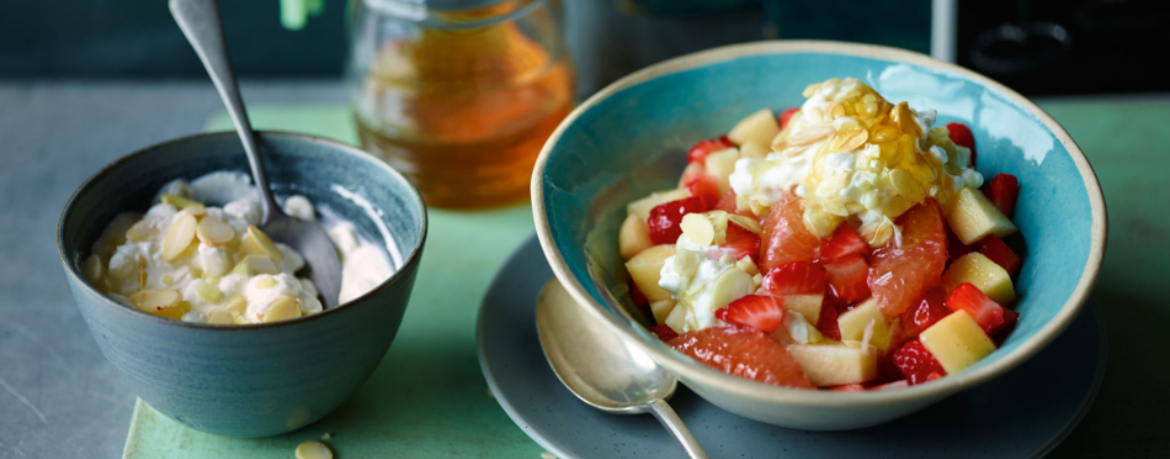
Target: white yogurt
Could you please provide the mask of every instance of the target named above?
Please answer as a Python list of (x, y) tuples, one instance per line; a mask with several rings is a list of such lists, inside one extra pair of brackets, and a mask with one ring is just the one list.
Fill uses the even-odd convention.
[[(179, 209), (156, 198), (156, 203), (140, 218), (134, 213), (123, 214), (114, 219), (95, 243), (93, 251), (103, 262), (109, 297), (132, 306), (130, 296), (145, 290), (172, 289), (178, 291), (191, 310), (182, 316), (183, 321), (206, 322), (212, 311), (224, 304), (227, 299), (240, 295), (247, 301), (246, 307), (237, 323), (259, 323), (278, 296), (298, 299), (303, 315), (321, 312), (322, 306), (316, 286), (308, 278), (298, 278), (295, 273), (305, 266), (304, 258), (289, 246), (277, 242), (281, 260), (275, 264), (278, 273), (249, 273), (235, 269), (243, 257), (242, 250), (233, 250), (251, 225), (258, 225), (262, 214), (261, 207), (248, 176), (242, 173), (221, 171), (208, 174), (190, 182), (175, 180), (162, 187), (159, 198), (165, 193), (207, 204), (202, 218), (213, 217), (225, 221), (236, 233), (233, 243), (222, 246), (209, 245), (197, 239), (182, 255), (168, 262), (162, 254), (168, 228), (182, 215)], [(332, 221), (324, 223), (343, 263), (342, 282), (339, 303), (345, 303), (365, 294), (390, 277), (395, 272), (384, 249), (360, 236), (353, 224), (343, 221)], [(285, 212), (299, 218), (316, 220), (316, 212), (312, 203), (303, 196), (292, 196), (284, 201)], [(137, 236), (127, 239), (128, 229)]]

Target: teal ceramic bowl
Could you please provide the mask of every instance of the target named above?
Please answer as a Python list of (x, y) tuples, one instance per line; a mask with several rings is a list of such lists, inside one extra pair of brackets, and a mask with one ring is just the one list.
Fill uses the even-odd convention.
[(234, 437), (259, 437), (284, 433), (312, 423), (336, 409), (371, 375), (394, 338), (407, 305), (426, 236), (427, 223), (424, 205), (416, 190), (403, 176), (367, 153), (336, 142), (298, 134), (266, 132), (258, 135), (270, 181), (278, 195), (299, 194), (349, 221), (376, 244), (398, 249), (389, 253), (397, 272), (370, 293), (339, 307), (297, 319), (277, 323), (228, 326), (186, 323), (152, 316), (109, 299), (82, 280), (78, 267), (105, 226), (118, 213), (130, 210), (145, 211), (160, 186), (175, 178), (192, 179), (216, 170), (249, 171), (240, 141), (234, 131), (192, 136), (153, 146), (119, 159), (86, 180), (67, 202), (59, 223), (58, 244), (70, 288), (88, 326), (103, 353), (137, 395), (161, 413), (197, 430)]
[[(703, 398), (731, 412), (780, 426), (816, 430), (839, 430), (866, 427), (894, 419), (1005, 373), (1035, 354), (1059, 335), (1079, 312), (1097, 276), (1105, 249), (1106, 215), (1100, 188), (1088, 161), (1060, 125), (1037, 106), (1011, 90), (981, 75), (916, 53), (876, 46), (828, 42), (774, 41), (719, 48), (671, 60), (637, 72), (605, 88), (571, 113), (548, 140), (534, 170), (532, 193), (536, 227), (544, 252), (558, 278), (581, 304), (611, 326), (615, 339), (634, 341)], [(737, 120), (765, 106), (777, 111), (802, 104), (805, 86), (834, 77), (857, 77), (893, 101), (908, 101), (914, 107), (938, 109), (940, 125), (953, 121), (965, 122), (973, 130), (979, 153), (978, 170), (988, 177), (1000, 172), (1016, 175), (1023, 187), (1013, 216), (1026, 242), (1023, 267), (1016, 284), (1020, 323), (1002, 347), (973, 367), (931, 383), (900, 390), (854, 393), (794, 390), (735, 378), (697, 363), (649, 335), (622, 306), (630, 302), (623, 286), (628, 278), (617, 249), (617, 233), (628, 202), (657, 190), (673, 188), (685, 163), (685, 149), (697, 141), (725, 133)]]

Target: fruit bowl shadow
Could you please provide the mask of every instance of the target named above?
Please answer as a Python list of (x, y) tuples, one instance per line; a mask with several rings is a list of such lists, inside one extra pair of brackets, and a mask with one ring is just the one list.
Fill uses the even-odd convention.
[[(571, 113), (547, 142), (533, 172), (532, 191), (534, 218), (542, 248), (556, 276), (579, 302), (609, 325), (616, 338), (635, 342), (703, 398), (733, 413), (779, 426), (813, 430), (847, 430), (888, 422), (996, 377), (1028, 359), (1058, 336), (1079, 312), (1097, 276), (1105, 249), (1106, 224), (1105, 207), (1097, 179), (1083, 154), (1060, 125), (1029, 100), (984, 76), (916, 53), (878, 46), (818, 41), (773, 41), (723, 47), (685, 56), (641, 70), (601, 90)], [(1028, 251), (1017, 281), (1019, 324), (998, 350), (972, 367), (931, 383), (898, 390), (850, 393), (788, 389), (736, 378), (707, 367), (669, 348), (638, 324), (640, 318), (625, 307), (631, 303), (626, 284), (628, 278), (616, 243), (626, 203), (656, 191), (674, 187), (686, 160), (681, 151), (701, 139), (719, 136), (741, 118), (765, 106), (777, 111), (802, 104), (801, 92), (809, 83), (855, 76), (894, 102), (906, 100), (912, 106), (938, 110), (938, 125), (956, 121), (970, 125), (979, 147), (978, 170), (987, 177), (1003, 172), (1017, 176), (1023, 186), (1013, 215)]]

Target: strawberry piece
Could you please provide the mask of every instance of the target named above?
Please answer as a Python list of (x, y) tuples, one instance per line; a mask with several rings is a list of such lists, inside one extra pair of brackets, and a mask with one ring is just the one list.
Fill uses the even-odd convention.
[(989, 235), (982, 240), (978, 251), (992, 261), (1004, 268), (1010, 276), (1014, 276), (1022, 262), (1021, 258), (1014, 253), (1002, 240), (993, 235)]
[(830, 292), (833, 296), (845, 304), (850, 304), (869, 297), (871, 292), (867, 282), (869, 275), (869, 266), (861, 255), (855, 254), (824, 264)]
[(988, 297), (974, 285), (970, 283), (962, 283), (953, 290), (945, 303), (946, 307), (954, 311), (966, 311), (981, 327), (989, 336), (993, 336), (1007, 325), (1006, 309)]
[(668, 342), (680, 336), (674, 330), (665, 324), (661, 324), (650, 328), (647, 330), (649, 331), (657, 336), (661, 341)]
[(971, 150), (971, 155), (968, 167), (974, 167), (976, 164), (976, 156), (975, 141), (972, 133), (966, 125), (959, 123), (950, 123), (945, 126), (949, 132), (948, 138), (957, 145), (965, 147)]
[(682, 233), (680, 224), (683, 216), (689, 213), (700, 213), (706, 211), (700, 198), (692, 196), (684, 199), (664, 203), (651, 209), (647, 223), (649, 227), (650, 239), (655, 245), (666, 244), (674, 244)]
[(986, 197), (1007, 217), (1011, 217), (1019, 194), (1020, 188), (1018, 180), (1015, 176), (1008, 174), (997, 174), (987, 186), (985, 192)]
[(945, 371), (937, 360), (922, 344), (919, 340), (915, 339), (906, 343), (893, 354), (892, 359), (894, 364), (911, 385), (915, 385), (930, 381), (934, 374), (934, 379), (946, 375)]
[(791, 119), (800, 109), (799, 107), (792, 107), (794, 108), (789, 108), (781, 112), (779, 116), (779, 128), (784, 129)]
[(826, 286), (826, 275), (825, 268), (818, 264), (799, 261), (789, 263), (771, 270), (763, 278), (761, 288), (771, 294), (776, 296), (810, 294), (824, 294)]
[(705, 164), (705, 160), (708, 155), (725, 149), (733, 147), (732, 143), (725, 135), (718, 138), (699, 141), (688, 151), (688, 163), (696, 163)]
[(917, 305), (904, 312), (901, 317), (903, 339), (912, 339), (917, 337), (920, 333), (951, 313), (951, 311), (944, 306), (947, 296), (945, 289), (939, 285), (935, 285), (926, 290)]
[(825, 336), (831, 339), (841, 341), (841, 335), (838, 322), (839, 312), (836, 302), (831, 296), (826, 296), (823, 301), (816, 328)]
[(750, 328), (730, 327), (710, 327), (700, 330), (687, 332), (671, 340), (668, 344), (677, 350), (708, 366), (734, 376), (773, 385), (807, 389), (814, 388), (801, 367), (781, 345), (760, 331)]
[(785, 193), (781, 199), (773, 204), (762, 226), (762, 251), (761, 258), (763, 271), (767, 272), (779, 266), (796, 261), (810, 262), (819, 258), (820, 239), (808, 231), (803, 219), (803, 208), (798, 197), (791, 193)]
[(821, 249), (821, 261), (830, 262), (852, 255), (857, 255), (868, 256), (870, 253), (870, 248), (867, 242), (848, 224), (842, 223), (837, 228), (829, 240), (825, 242)]
[(648, 300), (638, 286), (636, 282), (630, 282), (630, 291), (631, 297), (635, 306), (641, 306), (649, 304)]
[(728, 221), (725, 235), (725, 243), (709, 254), (719, 258), (723, 255), (731, 255), (736, 261), (749, 256), (754, 262), (758, 262), (760, 252), (761, 240), (759, 235), (748, 230), (733, 222)]
[(950, 229), (948, 225), (946, 229), (947, 239), (948, 261), (953, 260), (972, 252), (976, 251), (975, 247), (964, 245)]
[(884, 246), (874, 251), (871, 260), (871, 271), (868, 284), (879, 304), (880, 310), (888, 317), (898, 316), (916, 303), (928, 287), (939, 283), (948, 256), (946, 228), (938, 202), (929, 198), (927, 201), (912, 208), (897, 219), (896, 223), (903, 229), (902, 246), (898, 247), (893, 239)]
[(684, 186), (691, 194), (691, 196), (700, 198), (702, 202), (705, 211), (714, 207), (721, 201), (721, 194), (719, 190), (719, 185), (715, 177), (702, 173), (704, 174), (694, 174), (684, 175)]
[(715, 317), (732, 324), (756, 329), (768, 334), (775, 332), (782, 322), (784, 299), (761, 295), (748, 295), (731, 302), (727, 307), (715, 310)]

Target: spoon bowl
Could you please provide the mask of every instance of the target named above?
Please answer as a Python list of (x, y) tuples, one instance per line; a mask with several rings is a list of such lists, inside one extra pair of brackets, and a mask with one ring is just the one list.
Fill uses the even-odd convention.
[(537, 299), (536, 318), (538, 336), (547, 359), (558, 378), (577, 398), (589, 405), (607, 412), (619, 414), (651, 413), (677, 438), (692, 458), (707, 458), (706, 454), (665, 400), (673, 394), (677, 387), (677, 378), (668, 372), (632, 343), (624, 340), (607, 328), (607, 324), (592, 315), (589, 310), (578, 305), (565, 288), (554, 278), (543, 287)]

